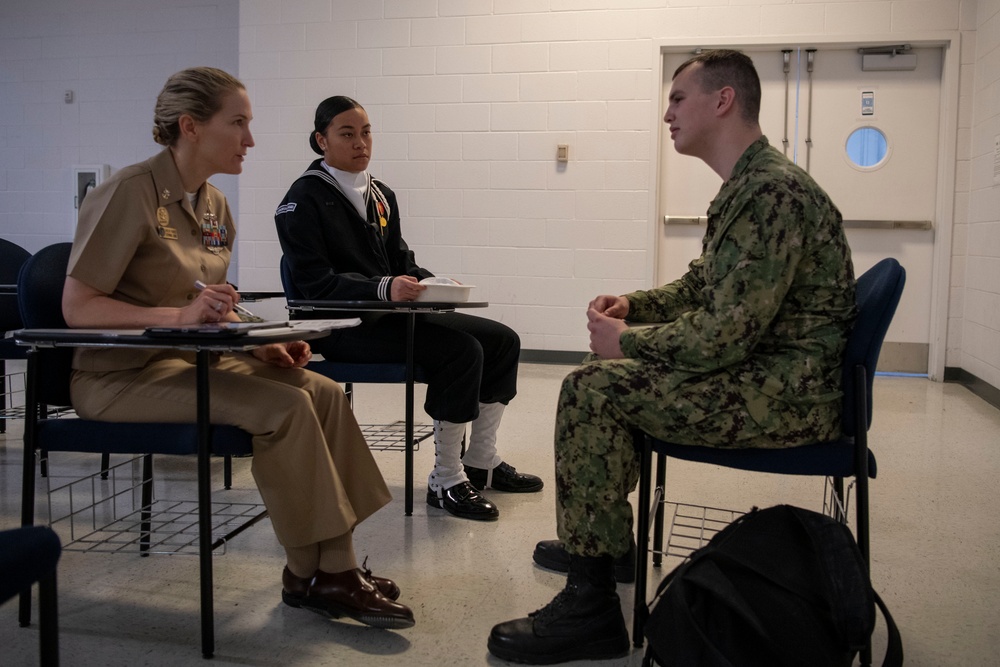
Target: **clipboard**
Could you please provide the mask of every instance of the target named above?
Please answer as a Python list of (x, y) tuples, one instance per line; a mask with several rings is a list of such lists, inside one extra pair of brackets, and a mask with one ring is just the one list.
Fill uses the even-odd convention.
[(158, 326), (145, 328), (144, 334), (152, 338), (182, 338), (203, 337), (213, 339), (225, 339), (245, 336), (254, 331), (282, 328), (288, 328), (289, 324), (287, 321), (267, 321), (263, 322), (226, 322), (195, 325), (185, 325), (173, 327), (162, 327)]
[(269, 334), (301, 332), (305, 333), (318, 332), (356, 326), (362, 322), (358, 317), (347, 319), (323, 320), (299, 320), (285, 321), (281, 320), (258, 322), (228, 322), (194, 325), (185, 325), (174, 327), (150, 327), (141, 332), (147, 337), (157, 339), (174, 338), (216, 340), (230, 340), (255, 336), (265, 336)]

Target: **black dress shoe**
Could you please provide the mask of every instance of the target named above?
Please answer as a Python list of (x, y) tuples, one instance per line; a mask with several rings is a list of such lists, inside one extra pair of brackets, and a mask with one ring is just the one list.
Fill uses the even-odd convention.
[(491, 488), (498, 491), (521, 493), (534, 492), (540, 491), (544, 484), (540, 478), (534, 475), (518, 473), (515, 468), (505, 462), (501, 463), (491, 470), (482, 469), (468, 466), (464, 468), (471, 484), (477, 489), (482, 490), (486, 488)]
[[(559, 539), (541, 541), (537, 543), (533, 553), (533, 561), (542, 567), (562, 573), (568, 572), (570, 561), (570, 555)], [(620, 583), (631, 583), (635, 582), (636, 547), (634, 537), (630, 542), (629, 548), (626, 554), (614, 560), (614, 576), (616, 581)]]
[(492, 521), (499, 519), (499, 512), (496, 506), (483, 497), (469, 482), (462, 482), (439, 492), (429, 489), (427, 493), (427, 504), (433, 507), (441, 508), (458, 517), (475, 520)]
[(283, 579), (282, 599), (288, 606), (305, 608), (333, 618), (348, 617), (370, 626), (388, 629), (400, 629), (412, 627), (415, 623), (412, 611), (406, 606), (389, 599), (366, 577), (360, 568), (338, 573), (327, 573), (318, 570), (312, 578), (304, 595), (298, 595), (293, 591), (302, 580), (290, 572), (286, 567)]

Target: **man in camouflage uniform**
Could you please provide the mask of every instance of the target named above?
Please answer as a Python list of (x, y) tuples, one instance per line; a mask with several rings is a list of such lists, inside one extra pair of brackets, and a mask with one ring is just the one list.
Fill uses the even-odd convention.
[[(792, 447), (839, 435), (841, 358), (855, 312), (853, 269), (840, 214), (823, 190), (804, 172), (769, 145), (758, 124), (760, 85), (751, 60), (735, 50), (703, 53), (681, 65), (675, 73), (665, 117), (677, 152), (702, 158), (725, 181), (709, 209), (702, 253), (680, 280), (658, 288), (619, 296), (601, 295), (592, 301), (587, 313), (593, 354), (564, 380), (559, 398), (555, 434), (558, 541), (542, 542), (537, 549), (557, 549), (568, 564), (568, 586), (550, 604), (529, 617), (495, 625), (488, 642), (489, 651), (502, 658), (536, 664), (617, 657), (628, 651), (628, 636), (615, 587), (613, 560), (627, 554), (632, 536), (632, 511), (627, 499), (640, 474), (631, 432), (637, 429), (671, 442), (714, 447)], [(629, 329), (625, 320), (658, 325)]]

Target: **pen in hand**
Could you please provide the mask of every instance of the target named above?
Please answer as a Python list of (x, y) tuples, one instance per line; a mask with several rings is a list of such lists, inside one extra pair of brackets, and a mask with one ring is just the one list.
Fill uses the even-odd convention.
[[(249, 319), (249, 321), (255, 321), (259, 322), (264, 320), (258, 316), (255, 315), (250, 311), (241, 305), (234, 303), (232, 308), (238, 313)], [(203, 282), (197, 279), (193, 285), (200, 291), (206, 289), (207, 285)]]

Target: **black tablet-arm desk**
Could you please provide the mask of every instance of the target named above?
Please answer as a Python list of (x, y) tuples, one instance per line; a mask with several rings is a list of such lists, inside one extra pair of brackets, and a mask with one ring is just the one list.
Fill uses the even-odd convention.
[[(26, 408), (34, 409), (39, 378), (37, 354), (40, 348), (69, 347), (96, 347), (174, 349), (194, 351), (196, 355), (198, 506), (202, 652), (206, 658), (214, 655), (214, 622), (213, 601), (210, 466), (211, 444), (209, 386), (209, 372), (210, 358), (213, 353), (245, 351), (267, 344), (320, 338), (328, 335), (330, 331), (311, 331), (280, 329), (258, 331), (253, 334), (221, 339), (215, 334), (162, 338), (147, 336), (140, 330), (42, 329), (21, 329), (9, 335), (20, 344), (29, 347), (26, 383)], [(23, 478), (22, 525), (34, 525), (34, 419), (26, 421)], [(20, 619), (22, 626), (30, 623), (30, 596), (22, 596)], [(357, 319), (345, 321), (343, 326), (357, 325)]]

